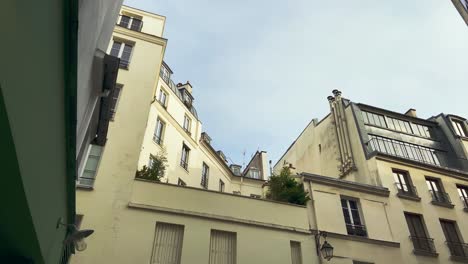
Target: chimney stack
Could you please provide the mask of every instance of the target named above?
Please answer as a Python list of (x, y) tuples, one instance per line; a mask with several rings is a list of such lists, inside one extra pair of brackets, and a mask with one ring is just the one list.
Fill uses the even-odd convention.
[(413, 117), (417, 117), (416, 109), (410, 108), (410, 109), (406, 111), (405, 115)]

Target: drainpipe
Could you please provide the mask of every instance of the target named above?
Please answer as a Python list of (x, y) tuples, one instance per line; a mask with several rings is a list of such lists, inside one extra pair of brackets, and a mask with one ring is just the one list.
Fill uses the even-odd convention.
[[(313, 215), (311, 220), (309, 217), (309, 225), (311, 229), (316, 231), (316, 232), (320, 231), (318, 229), (318, 224), (317, 215), (315, 207), (315, 202), (314, 197), (312, 191), (311, 181), (309, 180), (306, 182), (308, 183), (307, 186), (309, 194), (311, 206), (312, 215)], [(316, 248), (320, 248), (320, 244), (317, 244), (317, 241), (314, 233), (313, 237)], [(318, 262), (320, 264), (322, 264), (323, 263), (322, 258), (319, 254), (317, 254)], [(319, 240), (318, 243), (320, 243)]]

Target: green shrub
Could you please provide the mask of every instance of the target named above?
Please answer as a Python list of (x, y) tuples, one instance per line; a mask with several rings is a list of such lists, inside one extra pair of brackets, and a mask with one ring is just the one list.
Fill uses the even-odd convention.
[(266, 196), (268, 199), (302, 205), (305, 205), (308, 200), (310, 200), (309, 196), (304, 190), (303, 184), (299, 184), (295, 179), (291, 177), (291, 173), (288, 167), (284, 167), (281, 171), (279, 175), (271, 175), (269, 182), (269, 190)]
[(165, 151), (164, 150), (155, 156), (152, 156), (153, 162), (151, 167), (143, 166), (143, 168), (142, 169), (137, 171), (136, 174), (136, 178), (144, 179), (153, 181), (160, 182), (161, 178), (164, 177), (167, 165), (166, 166), (167, 160), (167, 159)]

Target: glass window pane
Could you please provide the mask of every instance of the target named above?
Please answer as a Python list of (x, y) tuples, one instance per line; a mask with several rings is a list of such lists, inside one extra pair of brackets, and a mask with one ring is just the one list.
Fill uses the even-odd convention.
[(113, 57), (118, 57), (119, 55), (120, 50), (122, 43), (115, 41), (114, 42), (111, 49), (110, 55), (115, 56)]

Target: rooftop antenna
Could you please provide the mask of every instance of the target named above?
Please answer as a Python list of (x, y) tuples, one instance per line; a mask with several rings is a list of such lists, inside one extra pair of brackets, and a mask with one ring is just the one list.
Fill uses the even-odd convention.
[(244, 148), (242, 155), (243, 155), (243, 158), (242, 167), (246, 166), (245, 165), (245, 157), (246, 151)]

